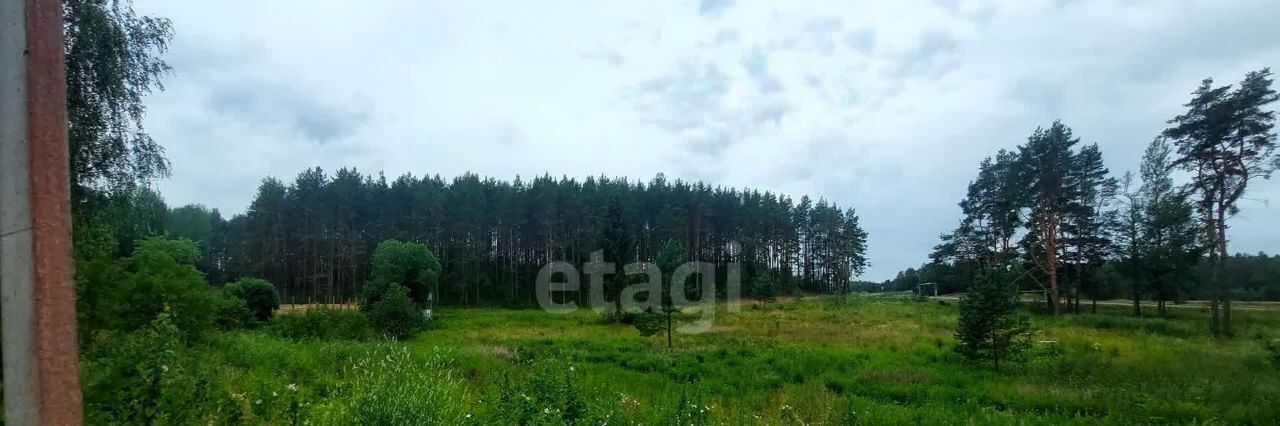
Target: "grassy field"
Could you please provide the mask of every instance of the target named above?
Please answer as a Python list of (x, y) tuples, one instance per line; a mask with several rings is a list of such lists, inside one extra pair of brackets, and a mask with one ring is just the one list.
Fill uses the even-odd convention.
[(260, 331), (224, 333), (182, 354), (188, 372), (202, 383), (204, 417), (226, 423), (401, 423), (424, 411), (437, 421), (449, 423), (604, 424), (1169, 424), (1274, 424), (1280, 421), (1280, 371), (1265, 343), (1280, 336), (1280, 316), (1272, 312), (1238, 311), (1238, 338), (1220, 342), (1206, 336), (1203, 310), (1177, 309), (1170, 319), (1137, 319), (1123, 316), (1124, 308), (1102, 307), (1103, 314), (1052, 318), (1033, 316), (1035, 344), (1024, 362), (1004, 366), (1001, 370), (966, 363), (953, 353), (956, 303), (899, 298), (835, 296), (792, 299), (764, 305), (747, 305), (738, 314), (719, 313), (711, 332), (676, 336), (673, 351), (666, 348), (665, 336), (642, 337), (630, 326), (605, 323), (588, 310), (560, 316), (534, 310), (440, 309), (433, 327), (404, 343), (334, 340), (291, 341)]

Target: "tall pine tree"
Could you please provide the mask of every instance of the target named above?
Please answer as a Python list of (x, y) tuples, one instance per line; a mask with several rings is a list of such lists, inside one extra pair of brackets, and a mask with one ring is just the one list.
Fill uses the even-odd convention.
[(1222, 263), (1227, 257), (1226, 220), (1240, 211), (1238, 202), (1245, 193), (1250, 182), (1259, 178), (1268, 178), (1280, 162), (1275, 156), (1276, 136), (1272, 131), (1276, 112), (1267, 110), (1266, 106), (1280, 99), (1271, 87), (1272, 81), (1270, 68), (1249, 72), (1235, 91), (1229, 85), (1215, 87), (1212, 79), (1205, 79), (1193, 94), (1192, 100), (1186, 106), (1189, 111), (1168, 121), (1172, 126), (1164, 131), (1164, 135), (1172, 139), (1178, 154), (1173, 164), (1193, 174), (1191, 185), (1199, 197), (1196, 204), (1211, 248), (1209, 256), (1212, 267), (1211, 283), (1214, 289), (1210, 329), (1215, 336), (1230, 336), (1232, 332), (1230, 317), (1230, 302), (1225, 284), (1221, 279)]

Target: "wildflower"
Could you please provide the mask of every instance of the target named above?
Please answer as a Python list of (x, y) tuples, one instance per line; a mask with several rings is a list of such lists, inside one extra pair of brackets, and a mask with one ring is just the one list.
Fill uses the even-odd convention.
[(262, 401), (263, 400), (259, 399), (255, 401), (256, 406), (257, 405), (261, 405)]
[(297, 392), (298, 391), (298, 387), (297, 384), (292, 383), (286, 386), (289, 391)]

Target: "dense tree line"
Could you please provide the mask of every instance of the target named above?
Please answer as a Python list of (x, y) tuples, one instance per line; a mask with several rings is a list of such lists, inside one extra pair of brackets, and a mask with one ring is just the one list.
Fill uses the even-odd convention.
[[(387, 239), (424, 243), (437, 255), (442, 266), (440, 297), (443, 303), (472, 304), (480, 303), (533, 304), (535, 275), (549, 261), (567, 261), (581, 266), (594, 251), (601, 250), (610, 262), (656, 261), (662, 245), (670, 239), (687, 247), (686, 260), (703, 260), (717, 264), (716, 285), (723, 286), (728, 262), (740, 262), (744, 284), (767, 272), (775, 275), (791, 289), (818, 292), (849, 291), (852, 280), (866, 268), (866, 236), (853, 209), (844, 210), (826, 201), (802, 197), (799, 202), (775, 193), (723, 188), (657, 177), (647, 183), (602, 177), (582, 180), (544, 176), (526, 182), (519, 178), (509, 182), (468, 174), (446, 181), (440, 177), (402, 176), (393, 180), (344, 168), (330, 176), (317, 168), (302, 171), (291, 184), (265, 178), (247, 212), (225, 220), (217, 211), (194, 205), (173, 209), (163, 227), (172, 234), (200, 242), (205, 254), (200, 266), (213, 283), (247, 276), (264, 278), (279, 286), (285, 302), (333, 302), (353, 300), (369, 276), (369, 259), (375, 245)], [(625, 234), (618, 248), (609, 246), (620, 238), (609, 233)]]
[[(1099, 272), (1101, 284), (1097, 294), (1100, 299), (1132, 299), (1136, 289), (1140, 300), (1150, 300), (1158, 303), (1179, 303), (1190, 300), (1207, 298), (1211, 296), (1203, 285), (1210, 279), (1211, 266), (1201, 258), (1188, 264), (1190, 271), (1182, 271), (1182, 280), (1170, 281), (1172, 285), (1160, 286), (1148, 281), (1148, 285), (1134, 282), (1132, 268), (1131, 262), (1109, 261)], [(1263, 253), (1236, 253), (1226, 258), (1221, 273), (1229, 294), (1236, 300), (1255, 301), (1280, 301), (1280, 254), (1274, 255)], [(877, 283), (867, 282), (856, 282), (855, 287), (860, 291), (913, 291), (918, 284), (933, 283), (939, 285), (939, 294), (965, 292), (972, 283), (972, 271), (967, 264), (942, 264), (929, 262), (917, 267), (910, 267), (898, 272), (894, 278)]]
[[(1230, 334), (1230, 298), (1267, 298), (1278, 284), (1261, 276), (1274, 276), (1274, 259), (1267, 256), (1226, 255), (1226, 221), (1237, 212), (1250, 181), (1268, 177), (1280, 164), (1275, 151), (1274, 113), (1266, 107), (1277, 100), (1268, 69), (1248, 73), (1239, 86), (1215, 86), (1209, 78), (1193, 93), (1186, 112), (1168, 121), (1171, 126), (1147, 146), (1137, 180), (1127, 172), (1121, 180), (1110, 177), (1097, 145), (1083, 145), (1061, 121), (1035, 131), (1025, 144), (984, 159), (960, 206), (964, 215), (955, 231), (943, 234), (927, 265), (902, 271), (888, 286), (904, 289), (922, 282), (937, 282), (944, 292), (968, 290), (977, 276), (990, 269), (1017, 269), (1023, 288), (1042, 290), (1053, 313), (1064, 307), (1078, 313), (1081, 297), (1132, 297), (1135, 315), (1141, 315), (1141, 298), (1156, 299), (1162, 314), (1165, 302), (1200, 296), (1212, 300), (1214, 334)], [(1175, 183), (1171, 173), (1180, 170), (1191, 176), (1182, 186)]]

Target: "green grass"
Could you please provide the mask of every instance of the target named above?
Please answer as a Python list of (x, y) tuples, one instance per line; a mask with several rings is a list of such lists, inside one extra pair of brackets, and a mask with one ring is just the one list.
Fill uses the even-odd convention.
[(803, 298), (743, 307), (740, 313), (719, 312), (709, 333), (675, 336), (675, 349), (667, 350), (664, 334), (643, 338), (630, 326), (604, 323), (588, 310), (560, 316), (534, 310), (440, 309), (432, 328), (403, 343), (332, 340), (286, 340), (263, 331), (225, 332), (183, 354), (208, 388), (207, 421), (287, 424), (296, 418), (315, 423), (394, 423), (418, 412), (443, 423), (603, 424), (1063, 424), (1273, 423), (1280, 420), (1280, 366), (1275, 365), (1266, 343), (1280, 336), (1280, 315), (1263, 311), (1235, 312), (1238, 337), (1220, 342), (1205, 335), (1205, 311), (1179, 308), (1167, 319), (1129, 318), (1121, 308), (1107, 307), (1097, 315), (1033, 316), (1036, 343), (1026, 361), (997, 370), (965, 362), (953, 352), (956, 305), (910, 299), (848, 296)]

